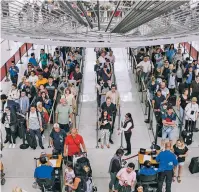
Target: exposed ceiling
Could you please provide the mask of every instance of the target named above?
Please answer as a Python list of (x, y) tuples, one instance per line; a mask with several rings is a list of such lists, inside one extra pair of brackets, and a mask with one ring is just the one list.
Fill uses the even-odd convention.
[(125, 47), (129, 46), (134, 47), (142, 45), (150, 45), (197, 40), (199, 40), (199, 0), (195, 0), (187, 1), (183, 0), (175, 1), (162, 0), (150, 1), (99, 1), (68, 1), (62, 0), (58, 1), (46, 0), (48, 1), (40, 0), (1, 0), (1, 26), (2, 38), (25, 42), (54, 45), (82, 46), (85, 47), (99, 47), (103, 46), (116, 47)]

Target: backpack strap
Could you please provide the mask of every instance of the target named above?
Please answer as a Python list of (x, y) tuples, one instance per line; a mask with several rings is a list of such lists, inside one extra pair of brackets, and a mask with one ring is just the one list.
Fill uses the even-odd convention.
[[(38, 111), (36, 109), (36, 113), (38, 121), (41, 127), (41, 123), (39, 117)], [(30, 113), (30, 109), (28, 112), (28, 120), (29, 122)]]

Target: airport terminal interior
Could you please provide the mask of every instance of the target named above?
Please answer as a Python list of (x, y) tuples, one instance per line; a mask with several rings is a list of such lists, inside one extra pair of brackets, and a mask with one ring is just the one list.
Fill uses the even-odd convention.
[[(1, 182), (0, 191), (5, 192), (107, 192), (199, 192), (199, 186), (199, 73), (199, 0), (164, 0), (148, 1), (138, 0), (133, 1), (89, 0), (76, 1), (68, 0), (1, 0), (1, 84), (0, 88), (1, 100), (1, 122), (0, 133), (1, 155), (0, 160)], [(46, 176), (51, 167), (53, 176), (43, 177)], [(74, 170), (74, 174), (69, 174), (70, 169)], [(118, 171), (112, 169), (117, 164)], [(45, 166), (47, 171), (39, 169)], [(147, 160), (150, 166), (146, 165)]]

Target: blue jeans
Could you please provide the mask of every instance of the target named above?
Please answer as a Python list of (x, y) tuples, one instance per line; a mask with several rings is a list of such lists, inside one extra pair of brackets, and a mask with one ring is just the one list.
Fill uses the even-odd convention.
[(173, 132), (174, 128), (172, 127), (167, 126), (163, 126), (162, 133), (162, 140), (165, 140), (167, 137), (167, 135), (170, 141), (173, 140)]

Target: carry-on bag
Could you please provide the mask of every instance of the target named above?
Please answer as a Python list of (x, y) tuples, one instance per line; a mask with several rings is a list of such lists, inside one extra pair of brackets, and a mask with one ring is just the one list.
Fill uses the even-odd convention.
[(168, 104), (172, 106), (176, 106), (176, 102), (177, 98), (176, 95), (172, 95), (174, 96), (170, 96), (168, 100)]
[(37, 146), (37, 142), (35, 136), (31, 135), (29, 131), (26, 133), (26, 138), (28, 145), (32, 148), (36, 148)]
[(193, 157), (191, 160), (191, 162), (189, 166), (189, 169), (192, 174), (197, 173), (199, 172), (199, 157)]
[(190, 145), (192, 144), (193, 140), (192, 124), (193, 123), (195, 123), (191, 120), (189, 120), (188, 123), (188, 128), (183, 130), (181, 134), (181, 135), (183, 139), (185, 144)]

